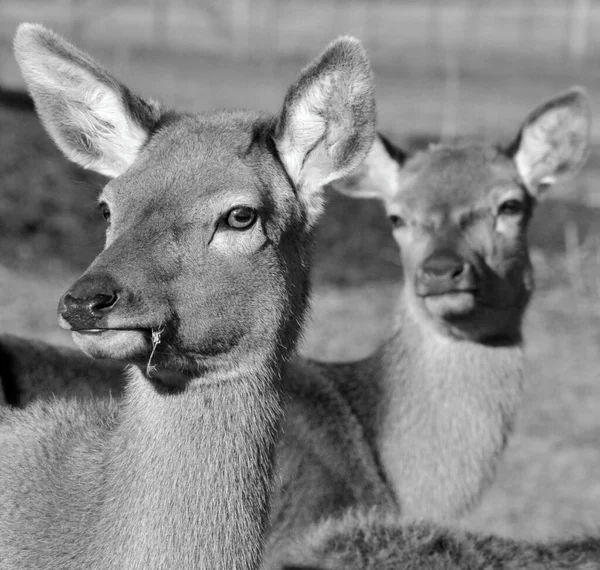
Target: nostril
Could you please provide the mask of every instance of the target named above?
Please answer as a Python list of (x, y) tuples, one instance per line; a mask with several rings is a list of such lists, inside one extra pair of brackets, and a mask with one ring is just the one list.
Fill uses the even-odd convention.
[(90, 310), (95, 313), (106, 313), (111, 311), (114, 307), (117, 302), (119, 297), (117, 292), (113, 292), (113, 293), (109, 295), (105, 294), (99, 294), (94, 297), (91, 301), (90, 306)]
[(81, 297), (77, 297), (71, 293), (67, 293), (63, 298), (59, 306), (59, 312), (62, 314), (66, 313), (69, 314), (84, 313), (96, 316), (101, 316), (111, 311), (114, 307), (119, 299), (119, 295), (116, 291), (109, 294), (98, 294), (90, 296)]
[(465, 271), (467, 263), (464, 263), (459, 266), (457, 265), (451, 273), (451, 278), (455, 279), (459, 278)]

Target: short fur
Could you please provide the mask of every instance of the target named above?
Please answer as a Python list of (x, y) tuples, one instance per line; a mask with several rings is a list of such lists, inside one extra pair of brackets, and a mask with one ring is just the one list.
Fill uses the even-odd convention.
[[(291, 537), (320, 516), (339, 514), (352, 505), (398, 505), (405, 517), (444, 519), (460, 514), (473, 504), (492, 475), (508, 436), (519, 397), (522, 380), (520, 338), (520, 320), (530, 294), (529, 284), (507, 321), (500, 319), (506, 338), (489, 343), (458, 340), (408, 309), (410, 298), (403, 295), (398, 306), (397, 331), (370, 359), (354, 364), (326, 365), (297, 360), (287, 367), (285, 375), (290, 402), (277, 453), (278, 485), (271, 516), (271, 529), (268, 553), (279, 553)], [(442, 170), (458, 189), (471, 187), (476, 193), (485, 179), (489, 161), (501, 160), (512, 177), (509, 160), (493, 148), (436, 148), (407, 162), (408, 157), (390, 144), (376, 143), (368, 159), (355, 176), (340, 185), (344, 191), (363, 195), (367, 192), (386, 198), (389, 212), (395, 211), (393, 199), (405, 174)], [(524, 257), (521, 276), (527, 280), (528, 265)], [(440, 188), (442, 200), (448, 189)], [(517, 237), (525, 231), (520, 227)]]
[[(104, 188), (101, 199), (112, 213), (104, 250), (64, 296), (59, 306), (60, 325), (73, 330), (75, 341), (91, 356), (115, 358), (134, 364), (121, 402), (37, 401), (24, 410), (2, 409), (0, 417), (0, 569), (160, 568), (251, 569), (259, 565), (268, 517), (276, 431), (281, 417), (281, 370), (293, 353), (307, 306), (311, 227), (307, 195), (315, 196), (328, 180), (364, 158), (373, 139), (375, 115), (370, 113), (364, 134), (354, 133), (354, 103), (331, 119), (331, 144), (347, 148), (349, 139), (359, 139), (345, 156), (326, 155), (309, 183), (284, 169), (287, 150), (277, 151), (273, 141), (275, 132), (287, 139), (302, 139), (303, 124), (283, 124), (281, 118), (244, 111), (221, 111), (194, 116), (174, 114), (134, 96), (84, 54), (42, 26), (21, 25), (15, 43), (18, 60), (43, 121), (51, 136), (73, 161), (117, 177)], [(365, 54), (355, 40), (341, 39), (320, 56), (329, 71), (338, 71), (336, 89), (348, 94), (348, 83), (360, 78), (372, 82)], [(286, 99), (286, 113), (306, 104), (293, 86)], [(298, 82), (309, 89), (323, 78), (312, 71)], [(249, 224), (240, 229), (236, 214), (240, 209), (254, 213)], [(329, 115), (329, 101), (323, 101), (322, 113)], [(367, 108), (374, 109), (366, 89)]]
[(58, 396), (67, 394), (72, 397), (84, 398), (103, 396), (120, 397), (124, 386), (124, 364), (110, 361), (94, 361), (82, 353), (69, 348), (54, 346), (44, 342), (20, 338), (13, 335), (3, 334), (0, 343), (0, 381), (6, 404), (17, 407), (23, 407), (36, 399), (48, 399), (54, 395)]
[(396, 515), (372, 509), (369, 513), (350, 512), (341, 519), (331, 520), (314, 528), (295, 543), (289, 557), (289, 563), (281, 566), (282, 570), (523, 570), (600, 570), (600, 541), (596, 538), (584, 538), (558, 541), (553, 543), (533, 542), (521, 542), (506, 538), (472, 533), (424, 522), (409, 524), (403, 523)]
[[(339, 515), (353, 505), (399, 507), (406, 518), (427, 516), (442, 519), (457, 515), (472, 505), (493, 472), (511, 426), (522, 382), (520, 340), (521, 317), (531, 293), (528, 259), (522, 259), (515, 283), (516, 301), (503, 319), (490, 319), (497, 330), (489, 331), (489, 317), (467, 332), (470, 338), (455, 338), (462, 331), (448, 328), (413, 311), (411, 297), (403, 294), (398, 308), (397, 333), (371, 358), (355, 364), (328, 365), (296, 360), (285, 371), (290, 403), (277, 453), (278, 485), (271, 514), (271, 530), (266, 566), (274, 569), (303, 528), (324, 515)], [(385, 201), (389, 213), (395, 212), (395, 194), (405, 180), (421, 188), (430, 188), (424, 198), (439, 196), (439, 205), (473, 199), (466, 191), (481, 199), (480, 192), (491, 173), (501, 181), (503, 176), (518, 184), (518, 176), (508, 154), (484, 147), (437, 148), (411, 159), (390, 144), (376, 144), (365, 168), (359, 170), (361, 184), (348, 179), (343, 188), (374, 188)], [(521, 252), (527, 254), (523, 223), (513, 227), (513, 240)], [(434, 186), (445, 178), (452, 186)], [(424, 184), (414, 184), (419, 176), (425, 176)]]

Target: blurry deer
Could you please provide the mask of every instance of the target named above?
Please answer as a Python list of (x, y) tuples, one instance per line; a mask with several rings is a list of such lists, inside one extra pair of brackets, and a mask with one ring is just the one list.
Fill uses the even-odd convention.
[(396, 309), (395, 333), (369, 360), (341, 368), (344, 381), (339, 383), (373, 445), (387, 481), (394, 490), (405, 517), (442, 519), (449, 513), (459, 513), (470, 506), (492, 476), (510, 431), (520, 398), (523, 379), (522, 322), (534, 285), (526, 232), (537, 201), (555, 183), (576, 173), (587, 160), (591, 123), (591, 105), (584, 91), (575, 87), (534, 109), (507, 148), (481, 143), (470, 143), (434, 146), (411, 157), (379, 136), (362, 166), (343, 182), (333, 184), (341, 191), (353, 197), (370, 197), (382, 200), (401, 253), (404, 283)]
[(105, 360), (92, 360), (82, 352), (66, 347), (52, 345), (46, 342), (22, 338), (14, 335), (4, 334), (0, 336), (0, 405), (7, 404), (16, 407), (23, 407), (35, 399), (50, 399), (54, 396), (67, 395), (73, 398), (81, 398), (110, 396), (117, 397), (121, 396), (125, 383), (124, 364), (117, 361)]
[(75, 47), (39, 25), (21, 25), (15, 40), (16, 56), (45, 127), (69, 159), (112, 178), (100, 196), (101, 209), (109, 222), (105, 249), (60, 300), (59, 321), (84, 351), (97, 358), (115, 358), (132, 363), (123, 401), (37, 401), (24, 410), (2, 409), (0, 416), (0, 569), (158, 568), (245, 569), (258, 568), (267, 521), (276, 430), (281, 415), (280, 394), (282, 368), (293, 352), (307, 306), (309, 257), (312, 229), (321, 209), (323, 185), (348, 173), (364, 159), (373, 141), (375, 120), (372, 75), (367, 56), (357, 40), (344, 38), (331, 45), (289, 88), (280, 117), (241, 111), (224, 111), (193, 115), (178, 114), (136, 96)]
[(536, 544), (450, 530), (430, 523), (407, 523), (407, 519), (442, 514), (431, 510), (436, 497), (456, 497), (455, 506), (467, 503), (474, 490), (493, 474), (494, 458), (502, 450), (513, 418), (522, 380), (521, 321), (533, 290), (533, 277), (528, 252), (526, 231), (537, 201), (551, 185), (574, 173), (584, 164), (588, 151), (592, 110), (586, 94), (576, 87), (532, 111), (512, 144), (505, 148), (479, 144), (439, 145), (410, 157), (380, 137), (375, 142), (370, 155), (355, 173), (335, 186), (355, 197), (374, 197), (383, 201), (400, 249), (405, 280), (397, 310), (395, 335), (369, 360), (342, 368), (347, 397), (373, 444), (385, 476), (400, 502), (402, 516), (379, 509), (352, 509), (343, 517), (319, 524), (279, 550), (269, 568), (347, 570), (397, 568), (466, 569), (510, 568), (519, 569), (600, 568), (600, 538)]
[(34, 112), (34, 104), (32, 98), (26, 91), (15, 89), (7, 88), (0, 85), (0, 106), (4, 106), (10, 109), (28, 112)]
[(375, 509), (368, 512), (356, 511), (347, 513), (342, 519), (331, 519), (299, 537), (287, 554), (287, 562), (273, 567), (282, 570), (514, 570), (600, 570), (600, 538), (574, 538), (546, 543), (542, 542), (529, 542), (496, 536), (479, 534), (424, 521), (406, 524), (396, 515)]

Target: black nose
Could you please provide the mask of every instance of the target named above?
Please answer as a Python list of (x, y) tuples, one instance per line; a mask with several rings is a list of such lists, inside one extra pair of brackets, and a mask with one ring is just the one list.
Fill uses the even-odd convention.
[(466, 268), (467, 264), (463, 258), (457, 254), (449, 250), (432, 253), (423, 263), (421, 268), (424, 275), (429, 278), (452, 280), (458, 279)]
[(59, 314), (67, 321), (74, 330), (83, 329), (99, 328), (102, 319), (113, 310), (119, 298), (119, 289), (117, 284), (111, 276), (104, 274), (100, 275), (87, 275), (78, 280), (61, 299), (58, 309)]

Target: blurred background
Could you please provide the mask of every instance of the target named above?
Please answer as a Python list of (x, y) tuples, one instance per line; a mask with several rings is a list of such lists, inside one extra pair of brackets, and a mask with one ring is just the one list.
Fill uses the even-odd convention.
[[(193, 111), (235, 106), (278, 111), (287, 88), (304, 64), (339, 34), (354, 34), (366, 44), (376, 70), (379, 129), (407, 149), (419, 149), (434, 141), (467, 135), (508, 143), (529, 111), (546, 99), (576, 83), (586, 87), (595, 103), (600, 92), (600, 0), (187, 0), (0, 0), (0, 330), (69, 345), (70, 337), (57, 329), (55, 311), (59, 297), (102, 247), (104, 223), (94, 204), (102, 179), (69, 164), (53, 147), (34, 113), (12, 55), (11, 42), (18, 22), (42, 22), (84, 48), (130, 87), (175, 107)], [(600, 530), (600, 188), (600, 119), (593, 130), (593, 150), (585, 170), (572, 182), (555, 190), (540, 204), (529, 236), (539, 288), (526, 323), (528, 387), (516, 429), (496, 481), (464, 525), (510, 535), (537, 538)], [(333, 194), (318, 232), (314, 273), (315, 291), (312, 320), (303, 351), (323, 359), (352, 359), (366, 355), (389, 333), (392, 307), (401, 278), (398, 253), (380, 205), (372, 201), (355, 201)]]

